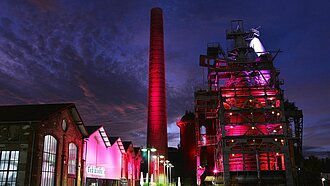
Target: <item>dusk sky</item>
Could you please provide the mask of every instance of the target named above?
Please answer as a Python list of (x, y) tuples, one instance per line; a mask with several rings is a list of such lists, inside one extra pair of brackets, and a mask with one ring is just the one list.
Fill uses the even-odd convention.
[(132, 140), (134, 146), (146, 145), (147, 111), (147, 86), (149, 35), (150, 11), (152, 7), (162, 7), (164, 16), (166, 77), (167, 81), (167, 101), (169, 145), (176, 146), (179, 142), (179, 129), (175, 123), (188, 110), (193, 110), (193, 95), (196, 88), (203, 87), (203, 70), (199, 65), (199, 54), (206, 54), (206, 46), (208, 42), (220, 42), (225, 50), (228, 43), (225, 39), (225, 31), (230, 28), (230, 20), (243, 19), (245, 30), (260, 26), (261, 40), (267, 50), (283, 50), (276, 58), (274, 65), (281, 70), (280, 79), (284, 79), (285, 98), (295, 103), (304, 113), (304, 137), (303, 145), (305, 151), (330, 151), (330, 10), (330, 0), (257, 1), (233, 0), (229, 1), (209, 0), (168, 0), (164, 1), (146, 0), (0, 0), (0, 105), (74, 102), (86, 125), (104, 125), (110, 136), (119, 136), (125, 141)]

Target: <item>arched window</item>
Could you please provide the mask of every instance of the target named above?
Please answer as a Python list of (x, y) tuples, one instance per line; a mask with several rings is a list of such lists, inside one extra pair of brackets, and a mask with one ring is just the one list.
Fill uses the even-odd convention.
[(69, 146), (69, 153), (68, 170), (68, 174), (74, 174), (75, 176), (76, 172), (77, 158), (77, 148), (75, 144), (74, 143), (70, 143)]
[(44, 138), (43, 158), (42, 165), (41, 185), (42, 186), (51, 186), (55, 185), (56, 158), (57, 146), (57, 141), (54, 137), (50, 135), (46, 135)]
[(69, 143), (69, 149), (68, 166), (68, 185), (71, 186), (71, 185), (74, 186), (76, 182), (76, 178), (77, 162), (77, 146), (73, 143)]

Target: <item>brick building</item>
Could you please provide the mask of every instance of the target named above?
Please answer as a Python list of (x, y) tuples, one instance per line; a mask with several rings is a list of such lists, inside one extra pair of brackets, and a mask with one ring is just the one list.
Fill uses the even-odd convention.
[(74, 104), (70, 103), (64, 104), (19, 105), (7, 106), (0, 106), (0, 185), (6, 185), (29, 186), (39, 185), (43, 186), (60, 185), (68, 186), (75, 185), (82, 186), (84, 165), (82, 158), (84, 139), (88, 135), (81, 118)]

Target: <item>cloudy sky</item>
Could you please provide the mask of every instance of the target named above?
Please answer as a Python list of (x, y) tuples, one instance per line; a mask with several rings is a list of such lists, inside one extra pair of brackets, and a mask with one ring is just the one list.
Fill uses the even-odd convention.
[(202, 86), (203, 71), (198, 65), (199, 54), (206, 54), (206, 43), (211, 42), (221, 42), (223, 48), (227, 48), (224, 31), (230, 27), (230, 21), (236, 19), (244, 19), (246, 29), (260, 27), (261, 40), (268, 51), (280, 49), (283, 51), (276, 59), (275, 65), (281, 70), (280, 78), (285, 80), (285, 97), (302, 109), (304, 114), (304, 148), (308, 151), (330, 151), (330, 27), (330, 2), (326, 0), (258, 1), (235, 0), (224, 2), (217, 0), (169, 0), (163, 1), (149, 0), (0, 0), (0, 105), (43, 103), (74, 102), (87, 125), (103, 124), (111, 136), (119, 136), (124, 140), (132, 140), (135, 146), (146, 145), (147, 83), (150, 8), (158, 6), (162, 8), (164, 13), (168, 120), (169, 142), (170, 146), (176, 146), (179, 142), (179, 130), (174, 123), (188, 110), (193, 110), (193, 90)]

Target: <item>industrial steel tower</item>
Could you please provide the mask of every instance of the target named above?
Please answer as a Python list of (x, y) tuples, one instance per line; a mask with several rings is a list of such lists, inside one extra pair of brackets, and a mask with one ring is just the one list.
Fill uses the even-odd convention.
[(152, 147), (157, 149), (158, 154), (167, 155), (167, 142), (168, 144), (167, 135), (167, 125), (166, 102), (165, 75), (164, 47), (163, 17), (162, 10), (161, 8), (153, 8), (151, 11), (150, 36), (149, 63), (149, 78), (148, 101), (148, 119), (147, 140), (147, 144), (148, 148)]
[[(274, 65), (274, 60), (277, 54), (273, 55), (264, 49), (259, 39), (259, 31), (255, 29), (244, 31), (242, 20), (235, 20), (226, 34), (228, 40), (232, 41), (233, 47), (228, 52), (224, 51), (219, 43), (208, 43), (207, 48), (207, 55), (200, 55), (200, 66), (207, 68), (208, 87), (195, 91), (195, 126), (197, 145), (196, 152), (197, 156), (197, 183), (205, 181), (205, 176), (215, 175), (213, 182), (227, 186), (253, 186), (257, 185), (280, 186), (284, 185), (289, 186), (298, 185), (296, 167), (300, 164), (298, 160), (302, 150), (302, 135), (303, 117), (302, 112), (292, 103), (284, 100), (284, 92), (280, 86), (284, 83), (279, 78), (279, 71)], [(180, 124), (181, 133), (186, 131), (188, 126)], [(181, 134), (185, 137), (190, 134)], [(205, 174), (212, 171), (212, 174)]]

